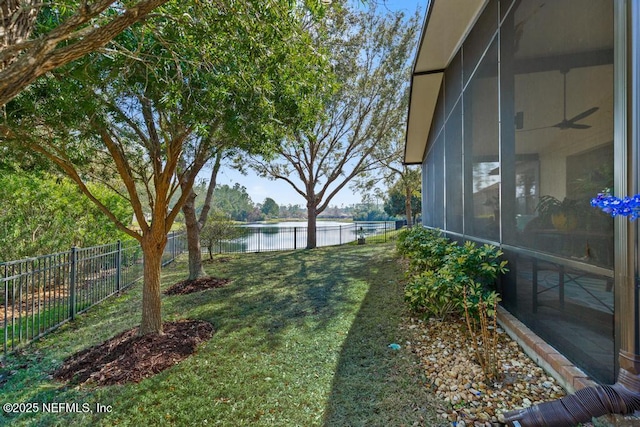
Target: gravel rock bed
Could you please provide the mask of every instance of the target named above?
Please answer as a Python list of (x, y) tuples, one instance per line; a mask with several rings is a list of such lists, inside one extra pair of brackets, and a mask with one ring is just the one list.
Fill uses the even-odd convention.
[(481, 367), (475, 360), (474, 350), (465, 324), (462, 319), (451, 321), (439, 321), (433, 319), (426, 321), (411, 318), (405, 326), (413, 340), (405, 343), (405, 347), (416, 354), (420, 359), (428, 385), (436, 395), (446, 403), (438, 411), (443, 421), (457, 427), (500, 425), (503, 420), (502, 414), (511, 410), (528, 407), (542, 402), (555, 399), (566, 395), (564, 389), (540, 367), (536, 365), (502, 329), (498, 328), (498, 357), (500, 370), (504, 375), (500, 381), (486, 383)]

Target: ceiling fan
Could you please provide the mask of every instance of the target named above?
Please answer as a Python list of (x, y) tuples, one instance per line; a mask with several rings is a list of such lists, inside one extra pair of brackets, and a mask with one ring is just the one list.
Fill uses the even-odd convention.
[(568, 70), (561, 70), (563, 77), (563, 120), (553, 125), (528, 129), (522, 129), (517, 131), (522, 132), (551, 128), (558, 128), (562, 130), (571, 129), (587, 129), (591, 127), (591, 125), (582, 124), (577, 122), (589, 116), (599, 110), (599, 107), (593, 107), (582, 112), (567, 120), (566, 114), (567, 100), (566, 83), (567, 73), (571, 70), (567, 69)]

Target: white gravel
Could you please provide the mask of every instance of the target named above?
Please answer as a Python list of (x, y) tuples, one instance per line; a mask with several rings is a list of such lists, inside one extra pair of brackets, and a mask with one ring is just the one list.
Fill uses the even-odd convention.
[(419, 358), (429, 386), (432, 390), (443, 402), (438, 411), (440, 417), (458, 427), (499, 425), (504, 412), (526, 407), (565, 396), (565, 390), (541, 368), (535, 364), (503, 330), (498, 329), (498, 342), (497, 346), (499, 370), (503, 377), (498, 381), (487, 382), (479, 364), (475, 362), (474, 350), (466, 325), (462, 319), (451, 321), (440, 321), (432, 319), (427, 321), (410, 318), (405, 326), (413, 340), (404, 343), (404, 348), (414, 352)]

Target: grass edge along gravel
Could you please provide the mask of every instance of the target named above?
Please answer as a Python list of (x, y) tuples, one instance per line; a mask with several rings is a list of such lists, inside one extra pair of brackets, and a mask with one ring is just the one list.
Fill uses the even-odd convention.
[[(403, 272), (394, 257), (393, 244), (334, 247), (305, 251), (233, 255), (205, 266), (211, 276), (231, 278), (232, 282), (223, 288), (187, 295), (163, 297), (164, 321), (192, 318), (210, 321), (217, 332), (192, 358), (140, 383), (112, 387), (70, 386), (50, 380), (50, 372), (73, 352), (98, 343), (137, 324), (139, 319), (140, 285), (114, 300), (106, 302), (10, 359), (0, 391), (3, 403), (52, 402), (79, 403), (80, 413), (0, 414), (0, 424), (40, 426), (59, 425), (191, 425), (336, 426), (437, 425), (434, 403), (422, 381), (415, 356), (403, 346), (406, 337), (400, 327), (405, 310), (402, 290)], [(163, 289), (184, 278), (187, 267), (183, 259), (163, 272)], [(111, 412), (96, 413), (96, 404), (111, 408)], [(402, 344), (400, 351), (387, 348), (392, 341)], [(92, 411), (84, 413), (82, 404), (87, 404)]]

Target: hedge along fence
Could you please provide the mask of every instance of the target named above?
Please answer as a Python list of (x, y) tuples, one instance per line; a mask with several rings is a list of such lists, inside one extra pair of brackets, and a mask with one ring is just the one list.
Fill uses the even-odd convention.
[(488, 245), (479, 246), (468, 241), (461, 246), (443, 236), (439, 230), (418, 227), (401, 232), (398, 237), (397, 248), (400, 254), (409, 260), (409, 280), (405, 288), (405, 298), (413, 311), (427, 318), (433, 317), (442, 320), (458, 316), (465, 319), (477, 359), (487, 379), (499, 376), (496, 353), (497, 335), (496, 310), (500, 298), (495, 289), (495, 282), (499, 275), (506, 272), (507, 261), (501, 261), (502, 252), (494, 246)]
[[(0, 263), (0, 326), (4, 357), (19, 347), (45, 335), (94, 305), (132, 285), (143, 277), (143, 262), (142, 251), (137, 241), (133, 240), (86, 248), (71, 248), (69, 251), (16, 261)], [(163, 254), (163, 266), (172, 262), (186, 247), (184, 234), (171, 233)]]

